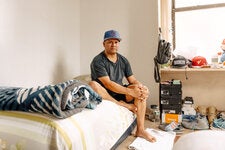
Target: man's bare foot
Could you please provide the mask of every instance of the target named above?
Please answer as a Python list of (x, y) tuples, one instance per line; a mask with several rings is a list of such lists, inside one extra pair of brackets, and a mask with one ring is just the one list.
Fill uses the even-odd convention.
[(148, 133), (147, 131), (143, 130), (144, 131), (140, 131), (138, 132), (137, 130), (136, 135), (138, 137), (139, 137), (143, 138), (150, 142), (156, 142), (156, 138)]

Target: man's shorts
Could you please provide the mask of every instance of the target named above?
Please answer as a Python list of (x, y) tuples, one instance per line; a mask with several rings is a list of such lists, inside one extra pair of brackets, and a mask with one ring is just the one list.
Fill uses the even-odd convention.
[(122, 100), (127, 103), (132, 104), (134, 103), (134, 100), (132, 100), (128, 102), (126, 100), (126, 95), (124, 94), (117, 94), (115, 93), (111, 95), (112, 97), (118, 101)]
[[(127, 102), (126, 97), (126, 95), (125, 94), (121, 94), (115, 93), (111, 91), (108, 91), (111, 96), (118, 101), (122, 100), (127, 103), (129, 103), (133, 104), (134, 102), (134, 100), (132, 100), (128, 102)], [(124, 87), (128, 87), (130, 85), (123, 85)]]
[(120, 100), (126, 101), (126, 95), (124, 94), (117, 94), (115, 93), (111, 95), (113, 98), (119, 101)]

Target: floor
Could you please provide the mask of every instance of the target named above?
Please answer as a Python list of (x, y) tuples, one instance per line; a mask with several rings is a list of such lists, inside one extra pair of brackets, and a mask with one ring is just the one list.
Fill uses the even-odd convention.
[[(128, 146), (135, 140), (134, 134), (136, 129), (135, 128), (132, 134), (133, 135), (128, 136), (117, 148), (116, 150), (128, 150)], [(145, 128), (152, 128), (160, 130), (161, 129), (158, 129), (159, 122), (153, 122), (146, 118), (145, 123)], [(182, 134), (180, 134), (176, 136), (176, 137), (174, 141), (175, 142), (179, 139), (180, 135), (181, 137), (183, 133), (184, 134), (191, 132), (193, 131), (191, 130), (185, 129)]]

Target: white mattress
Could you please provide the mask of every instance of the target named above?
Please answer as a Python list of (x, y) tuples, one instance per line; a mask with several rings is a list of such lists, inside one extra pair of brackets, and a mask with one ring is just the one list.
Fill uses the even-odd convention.
[(119, 106), (107, 100), (103, 100), (94, 110), (87, 109), (66, 119), (61, 119), (51, 118), (48, 116), (40, 114), (32, 113), (9, 111), (0, 111), (0, 146), (7, 147), (7, 149), (21, 147), (25, 149), (40, 150), (40, 149), (45, 150), (49, 149), (60, 150), (84, 150), (82, 149), (91, 150), (109, 150), (118, 140), (133, 122), (135, 118), (134, 114), (126, 108)]

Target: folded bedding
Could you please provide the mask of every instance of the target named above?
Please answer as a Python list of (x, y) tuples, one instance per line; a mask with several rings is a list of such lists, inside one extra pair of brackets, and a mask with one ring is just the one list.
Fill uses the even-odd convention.
[(101, 103), (102, 99), (96, 92), (94, 92), (92, 88), (86, 84), (77, 80), (70, 80), (58, 84), (52, 85), (40, 86), (28, 88), (18, 87), (0, 87), (0, 110), (16, 111), (35, 112), (46, 114), (53, 116), (57, 118), (66, 118), (71, 116), (81, 111), (86, 108), (91, 109), (95, 109), (98, 104)]

